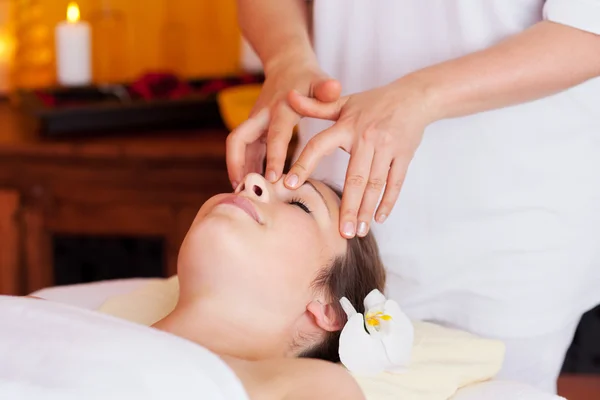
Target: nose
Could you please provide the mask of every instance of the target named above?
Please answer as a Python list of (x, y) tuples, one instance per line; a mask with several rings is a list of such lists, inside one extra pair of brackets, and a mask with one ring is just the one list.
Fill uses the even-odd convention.
[(249, 197), (262, 202), (268, 202), (270, 197), (269, 190), (269, 183), (260, 175), (256, 173), (249, 173), (245, 178), (243, 182), (241, 183), (239, 191), (245, 193)]

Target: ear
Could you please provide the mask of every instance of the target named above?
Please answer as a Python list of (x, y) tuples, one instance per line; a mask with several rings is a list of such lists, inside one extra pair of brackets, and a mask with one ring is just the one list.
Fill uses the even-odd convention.
[(329, 332), (340, 331), (343, 327), (343, 323), (340, 319), (335, 311), (334, 307), (330, 304), (324, 304), (318, 301), (313, 301), (307, 305), (307, 312), (311, 314), (317, 326), (322, 329)]

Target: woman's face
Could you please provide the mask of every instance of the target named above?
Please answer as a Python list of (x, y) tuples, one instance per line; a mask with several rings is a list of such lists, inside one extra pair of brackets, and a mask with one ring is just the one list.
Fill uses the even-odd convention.
[(208, 200), (200, 209), (182, 245), (179, 256), (178, 265), (182, 296), (196, 296), (216, 290), (226, 293), (249, 307), (261, 307), (275, 313), (278, 318), (303, 312), (309, 302), (315, 299), (315, 292), (312, 283), (322, 269), (330, 265), (335, 257), (345, 254), (347, 242), (338, 232), (339, 197), (328, 187), (319, 181), (310, 181), (294, 191), (288, 190), (283, 184), (283, 178), (273, 185), (257, 174), (249, 174), (233, 194), (219, 194)]

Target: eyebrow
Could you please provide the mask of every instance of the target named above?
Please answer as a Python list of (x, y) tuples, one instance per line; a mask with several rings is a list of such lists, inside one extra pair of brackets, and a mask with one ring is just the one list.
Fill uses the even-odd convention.
[(328, 204), (323, 195), (317, 188), (313, 183), (307, 180), (302, 186), (307, 185), (309, 185), (319, 196), (322, 200), (324, 205), (327, 210), (329, 215), (331, 216), (331, 213)]

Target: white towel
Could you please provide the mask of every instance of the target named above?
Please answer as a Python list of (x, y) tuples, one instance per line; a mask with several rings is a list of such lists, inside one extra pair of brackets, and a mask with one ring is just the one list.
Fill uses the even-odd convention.
[(236, 376), (221, 359), (201, 346), (170, 334), (91, 311), (48, 301), (25, 298), (0, 296), (0, 399), (21, 400), (121, 400), (189, 400), (207, 399), (216, 400), (248, 400), (241, 383)]

